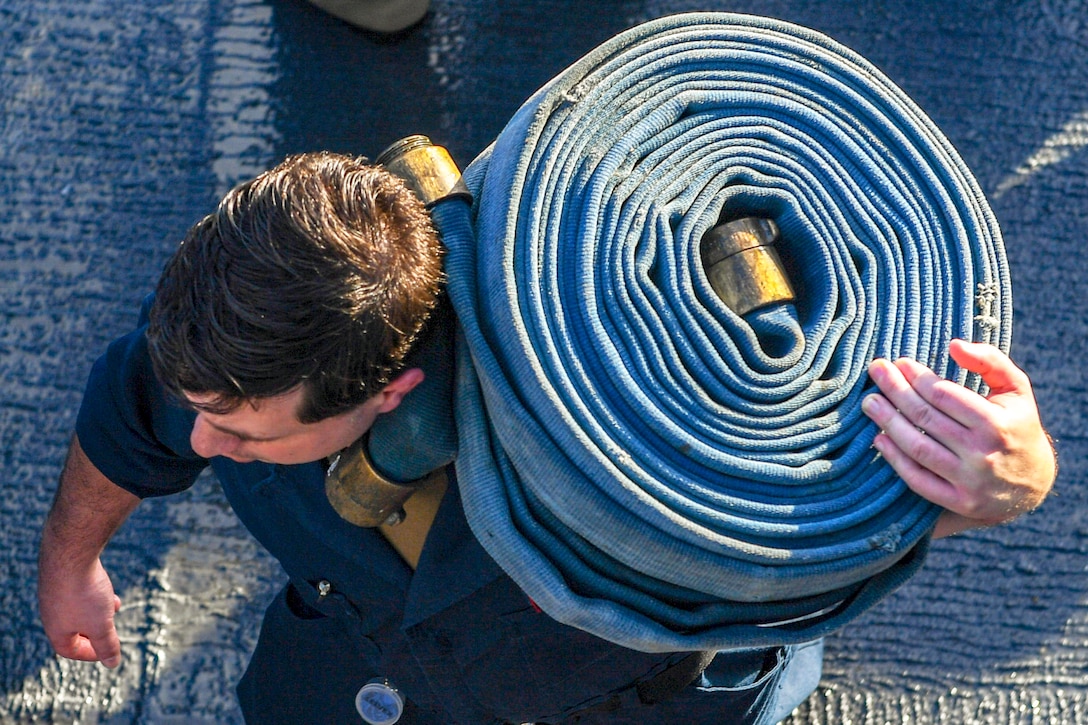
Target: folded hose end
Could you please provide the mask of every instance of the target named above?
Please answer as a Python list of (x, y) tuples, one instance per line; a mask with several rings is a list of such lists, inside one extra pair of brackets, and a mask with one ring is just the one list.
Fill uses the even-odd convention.
[(462, 197), (471, 200), (471, 194), (461, 178), (461, 172), (446, 149), (433, 144), (426, 135), (411, 135), (396, 141), (379, 154), (375, 162), (401, 178), (423, 202), (429, 208), (438, 202), (451, 197)]
[(704, 234), (699, 248), (705, 272), (714, 291), (731, 310), (740, 316), (769, 305), (794, 301), (795, 293), (784, 271), (781, 260), (772, 245), (779, 236), (778, 227), (772, 220), (754, 217), (747, 217), (717, 225)]

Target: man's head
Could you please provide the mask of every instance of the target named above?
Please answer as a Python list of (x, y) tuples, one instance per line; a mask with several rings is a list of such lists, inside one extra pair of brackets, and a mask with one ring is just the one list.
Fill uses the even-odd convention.
[(398, 178), (361, 160), (325, 153), (292, 156), (275, 168), (232, 190), (215, 211), (194, 226), (166, 267), (157, 288), (148, 335), (153, 366), (164, 386), (181, 400), (201, 401), (197, 409), (221, 416), (261, 400), (285, 396), (299, 389), (297, 419), (305, 425), (345, 414), (381, 392), (402, 369), (404, 358), (436, 303), (442, 279), (440, 246), (426, 209)]

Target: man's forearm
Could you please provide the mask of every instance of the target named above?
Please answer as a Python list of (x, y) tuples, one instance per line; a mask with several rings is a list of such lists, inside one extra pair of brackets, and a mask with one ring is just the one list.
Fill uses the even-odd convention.
[(139, 502), (139, 498), (112, 483), (91, 463), (74, 436), (54, 502), (43, 529), (39, 559), (38, 597), (40, 614), (45, 632), (57, 653), (72, 659), (101, 662), (111, 668), (120, 665), (121, 649), (113, 618), (121, 603), (100, 560), (100, 554), (112, 536)]
[(114, 484), (93, 465), (82, 450), (77, 437), (73, 437), (71, 446), (52, 507), (46, 521), (42, 534), (41, 555), (43, 563), (47, 561), (53, 566), (61, 565), (79, 567), (96, 560), (111, 537), (140, 502), (138, 497)]
[(932, 538), (937, 539), (949, 537), (972, 529), (983, 528), (992, 524), (983, 521), (975, 520), (947, 510), (943, 510), (940, 515), (934, 529)]

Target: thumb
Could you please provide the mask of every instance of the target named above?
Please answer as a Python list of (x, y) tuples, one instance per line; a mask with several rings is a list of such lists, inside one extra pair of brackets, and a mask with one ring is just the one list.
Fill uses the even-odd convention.
[(119, 640), (116, 634), (116, 631), (111, 629), (110, 633), (106, 636), (100, 639), (90, 639), (91, 646), (94, 650), (98, 660), (106, 667), (112, 669), (118, 667), (121, 662), (121, 653)]
[(1010, 358), (994, 346), (983, 343), (972, 343), (961, 340), (953, 340), (950, 345), (949, 352), (954, 361), (966, 370), (979, 374), (990, 390), (989, 400), (1001, 395), (1017, 395), (1030, 394), (1031, 386), (1028, 376), (1012, 362)]
[[(103, 632), (93, 636), (88, 636), (91, 647), (94, 651), (97, 659), (106, 667), (112, 669), (118, 667), (121, 662), (121, 648), (115, 625), (112, 617), (110, 617)], [(114, 595), (114, 612), (119, 611), (121, 604), (120, 598)]]

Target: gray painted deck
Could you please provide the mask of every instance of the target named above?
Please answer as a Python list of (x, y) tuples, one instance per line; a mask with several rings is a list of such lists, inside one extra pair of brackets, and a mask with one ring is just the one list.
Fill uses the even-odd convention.
[(357, 32), (295, 0), (0, 1), (0, 451), (3, 457), (0, 545), (0, 722), (240, 723), (232, 689), (254, 643), (261, 612), (283, 575), (235, 520), (211, 478), (181, 497), (145, 503), (107, 550), (105, 560), (125, 604), (118, 619), (127, 660), (118, 671), (55, 659), (38, 625), (34, 598), (37, 533), (53, 492), (87, 370), (106, 343), (133, 323), (136, 306), (181, 235), (230, 186), (295, 151), (325, 148), (373, 156), (392, 140), (411, 133), (429, 133), (465, 164), (493, 137), (524, 98), (550, 77), (602, 40), (637, 22), (681, 10), (722, 9), (775, 16), (821, 30), (866, 56), (906, 89), (956, 144), (990, 196), (1005, 235), (1016, 292), (1014, 358), (1030, 373), (1063, 462), (1056, 493), (1039, 511), (1014, 524), (937, 543), (924, 572), (884, 604), (829, 642), (824, 683), (793, 716), (792, 723), (1088, 723), (1088, 510), (1085, 505), (1088, 331), (1088, 267), (1083, 252), (1088, 230), (1088, 5), (1082, 0), (986, 0), (964, 3), (606, 0), (600, 2), (436, 0), (424, 24), (394, 42)]

